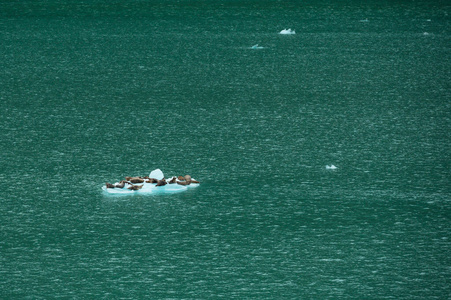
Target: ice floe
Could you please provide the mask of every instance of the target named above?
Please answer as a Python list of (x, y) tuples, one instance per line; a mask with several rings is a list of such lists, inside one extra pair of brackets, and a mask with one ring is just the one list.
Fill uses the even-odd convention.
[(295, 34), (295, 30), (292, 30), (291, 28), (289, 29), (285, 29), (279, 32), (279, 34), (290, 35)]
[(254, 45), (250, 48), (253, 49), (262, 49), (265, 47), (260, 46), (257, 44)]
[(149, 176), (141, 177), (127, 177), (119, 182), (112, 184), (107, 182), (102, 188), (105, 194), (120, 195), (147, 194), (166, 194), (182, 192), (199, 186), (199, 182), (191, 177), (190, 175), (180, 176), (173, 176), (167, 179), (165, 178), (163, 173), (159, 168), (151, 172)]

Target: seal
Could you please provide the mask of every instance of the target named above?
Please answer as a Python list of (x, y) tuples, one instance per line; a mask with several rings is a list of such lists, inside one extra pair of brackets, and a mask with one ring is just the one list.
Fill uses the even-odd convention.
[(121, 182), (115, 184), (114, 187), (117, 188), (124, 188), (125, 184), (125, 183), (129, 183), (127, 181), (124, 180), (120, 181)]
[(171, 177), (173, 178), (169, 181), (168, 180), (168, 184), (173, 184), (177, 182), (177, 178), (174, 176), (175, 177)]
[(154, 178), (149, 178), (144, 182), (149, 183), (158, 183), (158, 180)]
[(166, 180), (163, 178), (162, 180), (158, 180), (158, 181), (156, 185), (157, 186), (163, 186), (167, 184)]
[[(189, 175), (185, 175), (181, 181), (177, 182), (177, 184), (182, 185), (190, 185), (192, 181), (191, 176)], [(179, 181), (181, 177), (182, 176), (179, 176)]]
[(130, 190), (138, 190), (142, 188), (143, 186), (144, 185), (137, 186), (139, 185), (133, 185), (133, 184), (129, 187), (127, 188)]
[(110, 183), (106, 182), (106, 188), (115, 188), (115, 185), (114, 185)]
[(126, 180), (131, 182), (132, 183), (144, 183), (144, 179), (140, 177), (126, 177)]

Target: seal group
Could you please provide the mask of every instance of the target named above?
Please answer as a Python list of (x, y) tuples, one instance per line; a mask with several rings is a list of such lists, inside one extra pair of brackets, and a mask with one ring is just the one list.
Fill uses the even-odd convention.
[[(151, 178), (148, 176), (143, 177), (139, 176), (130, 177), (130, 176), (125, 177), (125, 180), (121, 180), (120, 182), (113, 184), (106, 182), (106, 188), (116, 188), (123, 189), (127, 184), (127, 189), (131, 190), (136, 191), (142, 188), (145, 183), (151, 183), (156, 184), (157, 187), (162, 186), (169, 184), (176, 184), (185, 186), (194, 183), (200, 183), (199, 181), (195, 180), (189, 175), (183, 176), (174, 176), (167, 180), (164, 178), (161, 179)], [(143, 185), (135, 185), (141, 183)]]

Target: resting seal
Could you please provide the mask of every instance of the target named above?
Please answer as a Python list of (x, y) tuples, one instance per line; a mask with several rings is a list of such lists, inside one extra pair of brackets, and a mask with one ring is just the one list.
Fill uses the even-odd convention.
[(128, 187), (128, 189), (133, 190), (138, 190), (142, 188), (143, 186), (144, 185), (137, 186), (139, 185), (130, 185), (132, 186)]
[(144, 182), (149, 183), (158, 183), (158, 180), (154, 178), (149, 178)]
[(184, 177), (187, 182), (194, 183), (200, 183), (199, 181), (195, 180), (192, 179), (190, 175), (185, 175), (185, 177)]
[(144, 179), (140, 177), (126, 177), (126, 180), (131, 182), (132, 183), (144, 183)]
[(182, 180), (178, 182), (177, 183), (177, 184), (182, 185), (190, 185), (192, 181), (191, 177), (190, 175), (186, 175), (183, 177), (179, 176), (179, 181), (181, 177), (182, 179)]
[(113, 186), (116, 188), (124, 188), (125, 184), (126, 183), (130, 183), (124, 180), (121, 181), (119, 182), (121, 183), (117, 183)]
[(114, 185), (110, 183), (106, 182), (106, 188), (115, 188), (115, 185)]
[(169, 181), (168, 182), (169, 184), (173, 184), (177, 182), (177, 178), (175, 177), (171, 177), (173, 178)]
[(163, 178), (162, 180), (158, 180), (158, 181), (156, 185), (157, 186), (163, 186), (167, 184), (166, 180)]

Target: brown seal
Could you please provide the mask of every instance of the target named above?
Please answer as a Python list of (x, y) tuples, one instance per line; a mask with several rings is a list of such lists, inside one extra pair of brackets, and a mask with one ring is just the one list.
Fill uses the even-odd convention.
[(138, 190), (142, 188), (143, 186), (144, 185), (137, 186), (139, 185), (133, 185), (133, 184), (129, 187), (128, 188), (128, 189), (133, 190)]
[(175, 177), (171, 177), (173, 178), (169, 181), (168, 182), (169, 184), (173, 184), (177, 182), (177, 178)]
[(158, 180), (154, 178), (149, 178), (144, 182), (149, 183), (158, 183)]
[(144, 179), (140, 177), (126, 177), (126, 180), (131, 182), (132, 183), (144, 183)]
[(157, 186), (163, 186), (167, 184), (166, 180), (163, 178), (162, 180), (158, 180), (158, 181), (156, 185)]
[[(192, 181), (191, 178), (191, 176), (189, 175), (185, 175), (181, 181), (177, 182), (177, 184), (182, 185), (190, 185)], [(182, 176), (179, 176), (179, 181), (181, 177)]]
[(185, 175), (184, 179), (188, 182), (193, 183), (200, 183), (199, 181), (195, 180), (192, 179), (190, 175)]
[(178, 176), (178, 180), (180, 180), (176, 183), (178, 184), (183, 185), (190, 185), (192, 183), (200, 183), (199, 181), (192, 179), (190, 175), (185, 175), (184, 177), (180, 176)]
[(124, 188), (125, 184), (125, 183), (129, 183), (127, 181), (123, 180), (121, 181), (120, 182), (120, 183), (115, 184), (114, 187), (117, 188)]
[(114, 185), (110, 183), (106, 182), (106, 188), (115, 188), (115, 185)]

